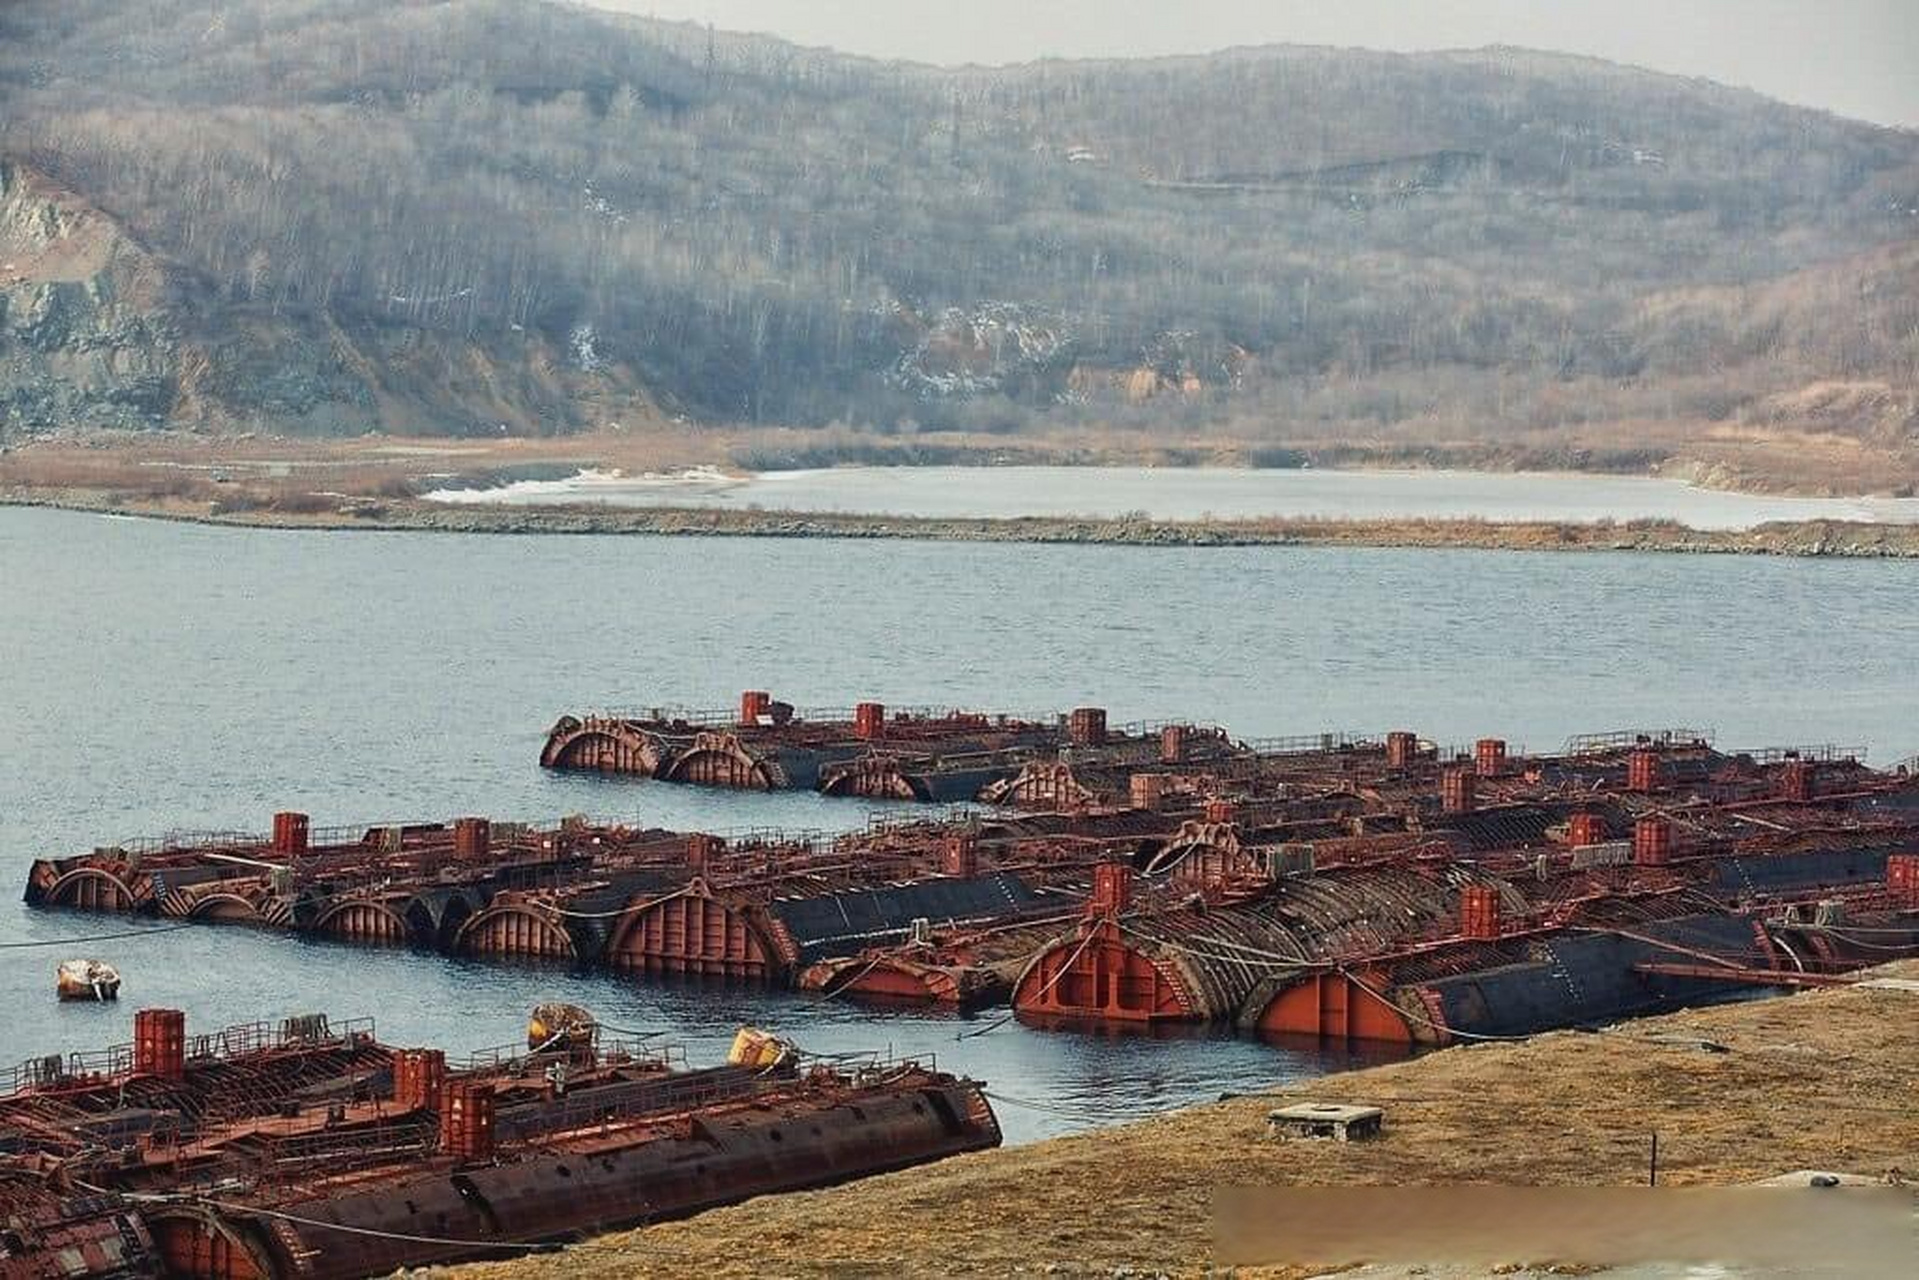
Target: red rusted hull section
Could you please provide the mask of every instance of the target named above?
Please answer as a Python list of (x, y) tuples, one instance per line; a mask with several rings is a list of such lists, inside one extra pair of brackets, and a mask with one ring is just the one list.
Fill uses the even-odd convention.
[[(765, 836), (728, 841), (708, 835), (563, 822), (553, 829), (463, 819), (451, 823), (380, 826), (301, 837), (298, 850), (282, 850), (276, 837), (217, 836), (166, 844), (151, 842), (34, 864), (26, 890), (30, 905), (155, 915), (197, 922), (278, 928), (364, 945), (410, 946), (468, 957), (616, 970), (639, 977), (666, 976), (787, 984), (803, 966), (906, 936), (918, 915), (974, 929), (1075, 910), (1089, 866), (1101, 856), (1134, 856), (1165, 824), (1112, 824), (1093, 816), (1064, 828), (902, 823), (833, 838)], [(834, 928), (851, 912), (860, 915), (859, 927)]]
[(1269, 1037), (1301, 1037), (1344, 1047), (1360, 1044), (1378, 1044), (1409, 1048), (1420, 1039), (1411, 1020), (1383, 995), (1378, 980), (1336, 972), (1314, 974), (1286, 987), (1260, 1010), (1252, 1028)]
[[(979, 1085), (906, 1060), (847, 1069), (806, 1064), (683, 1070), (669, 1053), (589, 1040), (547, 1053), (481, 1055), (457, 1067), (432, 1050), (396, 1050), (377, 1041), (368, 1023), (335, 1026), (316, 1018), (189, 1037), (177, 1011), (147, 1010), (136, 1045), (23, 1068), (0, 1097), (0, 1126), (15, 1138), (0, 1164), (9, 1235), (0, 1273), (8, 1277), (190, 1276), (349, 1279), (434, 1263), (510, 1256), (515, 1248), (674, 1217), (758, 1195), (825, 1185), (997, 1145), (999, 1126)], [(67, 1187), (99, 1188), (78, 1199)]]
[[(1449, 755), (1409, 731), (1249, 741), (1188, 724), (1112, 728), (1096, 707), (1049, 719), (896, 711), (866, 702), (845, 715), (801, 715), (757, 692), (726, 716), (651, 715), (562, 722), (549, 746), (556, 767), (608, 768), (732, 787), (815, 786), (854, 794), (933, 798), (957, 777), (1013, 807), (991, 816), (889, 824), (829, 839), (765, 835), (743, 839), (582, 823), (535, 829), (475, 818), (327, 833), (294, 812), (276, 816), (271, 835), (117, 847), (34, 864), (26, 890), (30, 904), (296, 930), (339, 940), (626, 973), (803, 987), (837, 996), (971, 1006), (1005, 999), (1035, 1017), (1132, 1025), (1203, 1021), (1335, 1041), (1432, 1042), (1631, 1012), (1788, 972), (1827, 975), (1899, 952), (1906, 917), (1919, 908), (1919, 777), (1871, 770), (1837, 747), (1723, 752), (1692, 731), (1587, 735), (1553, 755), (1522, 755), (1496, 737)], [(1552, 956), (1576, 956), (1583, 976), (1562, 996), (1538, 978)], [(1873, 952), (1846, 923), (1871, 917), (1894, 950)], [(1686, 955), (1681, 926), (1712, 935)], [(1709, 964), (1723, 983), (1679, 970)]]
[[(1229, 760), (1239, 787), (1162, 762), (1132, 778), (1135, 799), (1164, 814), (1190, 813), (1150, 857), (1131, 862), (1145, 877), (1089, 903), (1085, 920), (1034, 956), (1013, 990), (1014, 1007), (1044, 1025), (1229, 1021), (1262, 1034), (1346, 1043), (1435, 1044), (1622, 1016), (1762, 985), (1812, 985), (1871, 962), (1919, 951), (1919, 779), (1871, 771), (1838, 749), (1719, 753), (1698, 735), (1680, 732), (1576, 739), (1561, 756), (1517, 758), (1500, 739), (1481, 740), (1470, 758), (1447, 762), (1410, 734), (1389, 734), (1381, 747), (1354, 741), (1290, 744), (1255, 761)], [(1078, 805), (1059, 768), (1053, 795)], [(1816, 907), (1833, 917), (1824, 927), (1797, 917)], [(1878, 938), (1885, 950), (1865, 955), (1863, 938)], [(1575, 974), (1552, 990), (1553, 967)]]
[(652, 710), (563, 716), (547, 732), (540, 763), (550, 769), (626, 774), (666, 781), (746, 790), (815, 790), (830, 795), (941, 802), (978, 799), (1033, 808), (1080, 807), (1124, 798), (1124, 776), (1117, 796), (1077, 784), (1061, 757), (1071, 755), (1111, 784), (1111, 768), (1162, 759), (1224, 757), (1236, 749), (1216, 726), (1109, 726), (1104, 709), (1083, 706), (1068, 713), (1022, 716), (940, 708), (891, 709), (869, 701), (850, 709), (797, 710), (759, 691), (743, 693), (739, 711)]

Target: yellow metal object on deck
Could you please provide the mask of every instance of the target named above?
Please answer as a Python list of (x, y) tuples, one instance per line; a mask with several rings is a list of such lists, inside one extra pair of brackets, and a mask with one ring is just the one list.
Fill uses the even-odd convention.
[(742, 1027), (737, 1033), (728, 1054), (728, 1061), (731, 1065), (763, 1069), (769, 1069), (783, 1064), (795, 1053), (793, 1044), (767, 1033), (751, 1027)]
[(529, 1051), (537, 1052), (592, 1044), (598, 1024), (590, 1012), (577, 1005), (554, 1002), (539, 1005), (534, 1008), (528, 1022), (527, 1040)]

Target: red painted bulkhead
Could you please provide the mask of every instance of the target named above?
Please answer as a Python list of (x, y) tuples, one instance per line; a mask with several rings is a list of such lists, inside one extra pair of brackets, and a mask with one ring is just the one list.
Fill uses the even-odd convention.
[(1109, 920), (1092, 925), (1088, 934), (1058, 942), (1035, 958), (1016, 986), (1013, 1003), (1017, 1012), (1129, 1022), (1190, 1021), (1203, 1016), (1174, 971), (1128, 943), (1116, 923)]

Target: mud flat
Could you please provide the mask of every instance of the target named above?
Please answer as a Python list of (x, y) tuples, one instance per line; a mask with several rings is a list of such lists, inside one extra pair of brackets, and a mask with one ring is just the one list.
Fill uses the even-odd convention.
[[(1555, 1033), (1526, 1041), (1457, 1048), (1093, 1133), (969, 1156), (828, 1191), (764, 1198), (687, 1221), (599, 1239), (556, 1254), (460, 1270), (474, 1280), (653, 1275), (852, 1277), (1040, 1274), (1206, 1274), (1211, 1258), (1210, 1218), (1215, 1188), (1247, 1185), (1504, 1183), (1511, 1185), (1638, 1185), (1646, 1180), (1651, 1132), (1658, 1132), (1661, 1185), (1729, 1185), (1809, 1168), (1908, 1178), (1919, 1163), (1919, 1110), (1910, 1103), (1919, 1080), (1919, 961), (1865, 974), (1887, 984), (1834, 988), (1620, 1024), (1604, 1033)], [(1307, 1099), (1384, 1107), (1385, 1133), (1367, 1143), (1276, 1142), (1266, 1136), (1266, 1113), (1283, 1102)], [(1345, 1259), (1298, 1259), (1256, 1274), (1282, 1278), (1320, 1273)]]

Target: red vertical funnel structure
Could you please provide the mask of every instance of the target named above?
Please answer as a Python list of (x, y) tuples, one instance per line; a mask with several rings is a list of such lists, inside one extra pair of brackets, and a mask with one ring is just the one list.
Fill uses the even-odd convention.
[(758, 725), (763, 717), (771, 713), (772, 701), (771, 693), (764, 691), (746, 691), (741, 694), (740, 709), (740, 724), (745, 725)]
[(961, 832), (947, 836), (941, 851), (942, 870), (946, 875), (957, 878), (970, 878), (979, 874), (980, 864), (977, 836), (970, 832)]
[(465, 861), (477, 861), (486, 859), (490, 852), (490, 823), (488, 819), (477, 817), (465, 817), (454, 820), (454, 852), (457, 859)]
[(1111, 862), (1098, 864), (1094, 869), (1093, 891), (1087, 905), (1087, 915), (1095, 917), (1105, 916), (1111, 917), (1123, 914), (1131, 904), (1133, 870), (1128, 864)]
[(411, 1111), (430, 1109), (436, 1105), (445, 1087), (446, 1075), (445, 1052), (437, 1049), (406, 1049), (397, 1051), (393, 1060), (393, 1102), (396, 1110)]
[(724, 850), (725, 842), (721, 837), (707, 833), (694, 833), (688, 836), (687, 845), (687, 864), (689, 869), (696, 874), (705, 871), (710, 864)]
[(1890, 896), (1902, 906), (1919, 908), (1919, 853), (1895, 853), (1887, 857), (1887, 885)]
[(1488, 885), (1468, 885), (1462, 889), (1460, 901), (1460, 931), (1463, 937), (1478, 940), (1497, 940), (1501, 935), (1501, 903), (1498, 888)]
[(491, 1088), (483, 1082), (468, 1080), (448, 1080), (443, 1088), (439, 1113), (441, 1151), (458, 1159), (473, 1161), (489, 1159), (493, 1154), (495, 1142), (495, 1099)]
[(1154, 773), (1135, 773), (1129, 777), (1129, 796), (1131, 805), (1135, 810), (1158, 811), (1164, 802), (1164, 793), (1167, 775)]
[(1670, 861), (1672, 849), (1672, 830), (1670, 822), (1664, 818), (1650, 817), (1640, 819), (1635, 825), (1633, 839), (1633, 863), (1642, 866), (1664, 866)]
[(1475, 805), (1475, 775), (1471, 770), (1463, 767), (1456, 767), (1447, 769), (1442, 776), (1442, 807), (1447, 814), (1463, 814), (1472, 812)]
[(1484, 738), (1477, 741), (1475, 749), (1475, 770), (1479, 776), (1493, 778), (1503, 776), (1507, 762), (1507, 744), (1505, 740), (1496, 738)]
[(1567, 843), (1570, 847), (1579, 848), (1603, 843), (1608, 836), (1606, 822), (1602, 815), (1588, 812), (1570, 814), (1567, 823)]
[(1659, 754), (1653, 750), (1641, 748), (1630, 751), (1627, 761), (1627, 789), (1636, 792), (1652, 792), (1659, 788), (1661, 771)]
[(274, 852), (289, 856), (297, 856), (307, 852), (309, 835), (309, 819), (307, 814), (295, 812), (281, 812), (274, 815), (273, 824), (272, 847)]
[(1161, 728), (1159, 758), (1162, 763), (1176, 764), (1184, 760), (1187, 728), (1183, 725), (1167, 725)]
[(1069, 719), (1069, 741), (1076, 746), (1098, 746), (1106, 743), (1107, 729), (1106, 710), (1096, 707), (1082, 707), (1071, 712)]
[(133, 1068), (136, 1073), (177, 1081), (185, 1077), (185, 1013), (179, 1010), (154, 1008), (136, 1011), (134, 1028), (134, 1053)]
[(1386, 740), (1386, 764), (1389, 769), (1402, 771), (1411, 767), (1417, 756), (1417, 735), (1408, 731), (1393, 731), (1388, 734)]

